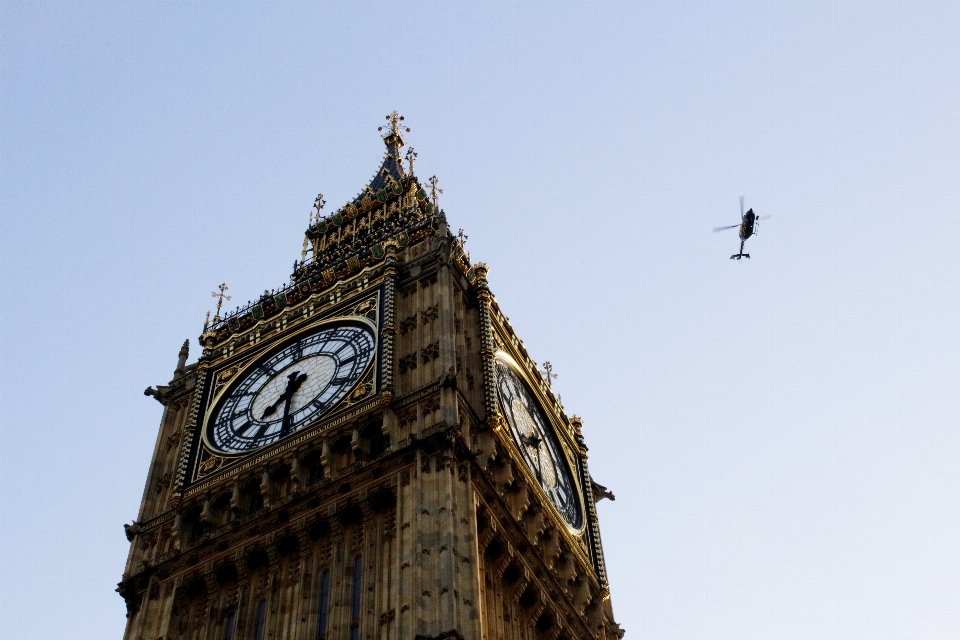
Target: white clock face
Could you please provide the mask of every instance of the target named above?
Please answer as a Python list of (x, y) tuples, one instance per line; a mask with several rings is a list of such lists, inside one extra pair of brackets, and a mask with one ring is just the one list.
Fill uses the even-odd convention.
[(583, 520), (572, 474), (547, 418), (540, 405), (520, 378), (506, 358), (498, 357), (495, 364), (498, 392), (502, 409), (518, 447), (526, 463), (536, 476), (537, 480), (568, 524), (575, 529), (581, 529)]
[(314, 422), (338, 403), (357, 385), (374, 358), (376, 342), (373, 328), (362, 322), (346, 322), (341, 324), (329, 325), (301, 335), (245, 370), (218, 402), (208, 421), (206, 436), (209, 444), (220, 452), (233, 454), (247, 452), (272, 444)]

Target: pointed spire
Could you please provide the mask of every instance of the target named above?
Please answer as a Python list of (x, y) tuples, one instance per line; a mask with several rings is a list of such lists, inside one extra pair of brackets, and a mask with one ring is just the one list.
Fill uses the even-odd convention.
[(365, 190), (373, 194), (387, 187), (392, 187), (394, 183), (401, 182), (405, 179), (401, 150), (405, 143), (403, 132), (410, 132), (410, 128), (400, 125), (404, 118), (395, 111), (385, 117), (389, 123), (388, 127), (379, 126), (378, 131), (387, 130), (383, 137), (387, 150), (382, 165)]
[(178, 361), (174, 376), (184, 373), (186, 362), (189, 356), (189, 339), (184, 341), (178, 355)]
[[(403, 148), (405, 144), (403, 135), (411, 129), (403, 125), (404, 117), (395, 111), (386, 116), (387, 125), (379, 127), (386, 149), (382, 162), (377, 171), (359, 193), (329, 216), (322, 217), (323, 196), (318, 196), (315, 206), (316, 211), (306, 232), (306, 241), (301, 249), (300, 261), (296, 262), (292, 277), (297, 282), (308, 273), (327, 271), (331, 268), (341, 269), (343, 262), (353, 257), (352, 253), (373, 251), (374, 255), (382, 257), (386, 242), (396, 235), (397, 229), (383, 227), (380, 223), (389, 216), (403, 219), (407, 228), (423, 224), (425, 216), (437, 214), (428, 201), (427, 192), (413, 174), (417, 153), (410, 147), (404, 157)], [(402, 231), (400, 243), (408, 243), (407, 231)], [(342, 241), (345, 233), (350, 236), (353, 244)], [(432, 192), (435, 196), (442, 192), (434, 185)], [(312, 258), (306, 259), (312, 248)], [(368, 214), (375, 210), (372, 220)]]

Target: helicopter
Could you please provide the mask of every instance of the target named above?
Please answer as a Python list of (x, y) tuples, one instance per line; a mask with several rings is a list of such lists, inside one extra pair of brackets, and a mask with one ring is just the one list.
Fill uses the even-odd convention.
[(745, 257), (749, 259), (750, 255), (743, 252), (744, 242), (757, 232), (758, 228), (757, 221), (769, 219), (770, 215), (757, 217), (752, 208), (744, 213), (744, 196), (740, 196), (741, 223), (732, 225), (713, 228), (713, 232), (739, 227), (739, 235), (741, 242), (739, 252), (730, 256), (730, 258), (739, 260)]

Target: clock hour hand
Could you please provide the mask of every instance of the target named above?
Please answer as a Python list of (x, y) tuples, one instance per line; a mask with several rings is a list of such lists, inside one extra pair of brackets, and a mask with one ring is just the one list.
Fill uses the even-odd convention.
[(308, 376), (305, 373), (296, 377), (299, 372), (295, 372), (290, 377), (291, 382), (288, 387), (288, 392), (285, 401), (281, 429), (281, 436), (287, 435), (292, 427), (292, 419), (290, 415), (290, 410), (293, 396)]
[(542, 439), (535, 434), (531, 436), (520, 434), (520, 441), (524, 444), (535, 449), (537, 452), (537, 463), (534, 471), (538, 481), (543, 485), (542, 469), (541, 471), (542, 462), (540, 458), (540, 444), (542, 443)]
[(520, 439), (522, 443), (528, 446), (539, 449), (540, 444), (542, 443), (542, 439), (536, 435), (530, 436), (520, 434)]
[(298, 370), (288, 376), (288, 384), (285, 390), (276, 401), (274, 404), (266, 408), (263, 413), (261, 419), (265, 419), (269, 416), (273, 414), (280, 405), (288, 402), (307, 378), (307, 374), (300, 374)]

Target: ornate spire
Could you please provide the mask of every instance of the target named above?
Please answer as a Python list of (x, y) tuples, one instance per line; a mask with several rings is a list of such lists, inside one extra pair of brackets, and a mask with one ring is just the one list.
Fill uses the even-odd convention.
[(414, 173), (414, 168), (415, 162), (417, 155), (413, 147), (408, 147), (407, 151), (405, 156), (407, 160), (409, 165), (408, 170), (408, 175), (413, 177)]
[(437, 187), (439, 180), (434, 174), (429, 180), (431, 187), (431, 197), (435, 206), (439, 206), (438, 205), (439, 194), (443, 194), (443, 190)]
[[(324, 201), (319, 195), (314, 205), (316, 212), (312, 215), (299, 261), (295, 262), (292, 278), (297, 283), (308, 274), (325, 272), (324, 278), (336, 276), (337, 271), (359, 263), (371, 255), (381, 258), (389, 241), (394, 241), (405, 247), (410, 240), (410, 236), (424, 225), (435, 224), (429, 217), (437, 214), (434, 205), (430, 204), (427, 191), (413, 174), (417, 153), (410, 147), (406, 153), (408, 167), (404, 167), (403, 134), (411, 130), (402, 124), (405, 119), (396, 112), (386, 116), (387, 124), (378, 128), (382, 134), (386, 152), (379, 168), (359, 194), (328, 216), (320, 215)], [(430, 191), (436, 196), (440, 192), (435, 183)], [(312, 248), (312, 259), (307, 259)]]

